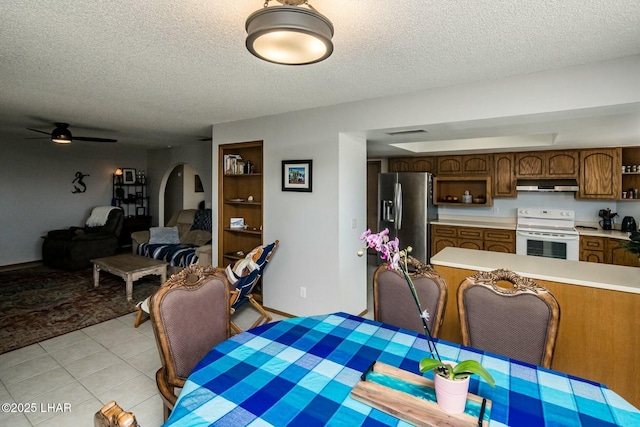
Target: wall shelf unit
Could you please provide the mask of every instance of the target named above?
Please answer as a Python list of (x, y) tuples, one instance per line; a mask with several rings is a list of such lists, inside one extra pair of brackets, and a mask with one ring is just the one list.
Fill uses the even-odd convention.
[[(263, 221), (263, 141), (254, 141), (239, 143), (219, 145), (219, 220), (218, 267), (224, 267), (234, 261), (242, 258), (253, 249), (263, 243), (262, 225)], [(231, 218), (242, 218), (245, 228), (231, 228)]]
[[(448, 206), (475, 207), (483, 207), (492, 206), (493, 202), (492, 195), (491, 176), (453, 176), (449, 177), (434, 177), (434, 192), (433, 197), (435, 205)], [(462, 203), (462, 195), (468, 190), (475, 202), (470, 203)], [(484, 196), (481, 202), (477, 202), (477, 198)]]

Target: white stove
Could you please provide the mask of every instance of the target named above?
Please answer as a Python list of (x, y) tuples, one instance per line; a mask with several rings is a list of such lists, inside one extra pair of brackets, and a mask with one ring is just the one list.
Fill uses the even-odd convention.
[(516, 254), (546, 257), (578, 261), (579, 257), (579, 234), (575, 227), (575, 212), (571, 210), (539, 208), (517, 208), (516, 238)]

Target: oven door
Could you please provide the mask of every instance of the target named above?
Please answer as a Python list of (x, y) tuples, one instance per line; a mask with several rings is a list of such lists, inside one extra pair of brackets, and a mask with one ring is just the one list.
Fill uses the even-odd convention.
[(579, 235), (571, 233), (563, 233), (517, 230), (516, 235), (516, 254), (571, 260), (579, 260)]

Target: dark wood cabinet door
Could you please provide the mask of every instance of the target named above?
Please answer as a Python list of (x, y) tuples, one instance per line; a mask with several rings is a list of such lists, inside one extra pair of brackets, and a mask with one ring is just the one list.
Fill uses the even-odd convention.
[(604, 254), (604, 252), (600, 251), (596, 251), (584, 250), (580, 252), (580, 256), (579, 260), (581, 261), (599, 263), (605, 263)]
[(617, 199), (621, 193), (621, 153), (620, 149), (614, 148), (615, 149), (585, 150), (580, 153), (580, 180), (578, 196), (581, 198), (594, 199)]
[(508, 253), (515, 253), (515, 244), (511, 242), (503, 242), (485, 241), (485, 245), (484, 250), (488, 251)]
[(432, 235), (434, 236), (441, 237), (456, 238), (457, 232), (458, 227), (453, 226), (443, 225), (434, 224), (432, 227)]
[(429, 172), (435, 174), (437, 169), (437, 165), (436, 158), (432, 157), (420, 157), (413, 160), (412, 167), (412, 171), (417, 172)]
[(578, 178), (579, 172), (579, 162), (578, 153), (573, 151), (551, 151), (547, 153), (546, 160), (547, 176), (551, 178)]
[(388, 172), (411, 172), (411, 166), (408, 160), (403, 158), (390, 158), (388, 161)]
[(457, 240), (455, 239), (444, 237), (436, 237), (434, 236), (432, 240), (432, 252), (431, 257), (443, 249), (447, 247), (457, 247)]
[(491, 171), (491, 154), (477, 154), (475, 155), (466, 155), (462, 156), (462, 173), (466, 175), (469, 174), (490, 175)]
[(462, 160), (462, 156), (439, 156), (437, 169), (438, 171), (438, 175), (460, 175), (463, 173)]
[(483, 250), (483, 241), (481, 240), (472, 240), (460, 239), (458, 240), (458, 244), (457, 246), (461, 248), (479, 250)]
[(521, 178), (542, 178), (544, 175), (545, 154), (541, 152), (526, 152), (524, 153), (516, 153), (515, 158), (515, 176)]
[(637, 255), (633, 254), (629, 252), (620, 245), (620, 239), (615, 239), (609, 238), (606, 243), (607, 247), (606, 260), (607, 263), (616, 265), (636, 267), (640, 267), (640, 261)]
[(514, 163), (515, 157), (513, 153), (504, 153), (500, 154), (494, 154), (493, 194), (494, 197), (508, 197), (513, 198), (517, 196), (516, 190), (514, 170)]

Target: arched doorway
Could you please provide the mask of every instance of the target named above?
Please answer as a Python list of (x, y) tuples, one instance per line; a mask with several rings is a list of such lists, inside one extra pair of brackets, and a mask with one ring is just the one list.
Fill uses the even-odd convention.
[(163, 189), (164, 199), (160, 204), (160, 224), (165, 225), (176, 211), (184, 209), (199, 209), (205, 200), (205, 189), (199, 175), (195, 169), (186, 163), (176, 164), (172, 169), (167, 171)]

